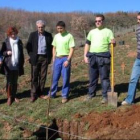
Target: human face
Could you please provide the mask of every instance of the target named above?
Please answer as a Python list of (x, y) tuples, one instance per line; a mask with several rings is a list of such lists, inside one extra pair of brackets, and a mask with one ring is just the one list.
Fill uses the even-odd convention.
[(17, 37), (17, 34), (14, 32), (12, 32), (10, 36), (10, 38), (14, 39), (14, 41)]
[(45, 28), (46, 27), (42, 24), (37, 24), (38, 32), (42, 34), (44, 32)]
[(97, 28), (98, 28), (102, 27), (103, 23), (102, 17), (96, 17), (95, 20), (95, 24)]
[(56, 27), (59, 34), (60, 32), (61, 34), (65, 32), (65, 28), (61, 26), (58, 26)]
[(137, 19), (138, 24), (140, 24), (140, 14), (139, 16), (138, 14)]

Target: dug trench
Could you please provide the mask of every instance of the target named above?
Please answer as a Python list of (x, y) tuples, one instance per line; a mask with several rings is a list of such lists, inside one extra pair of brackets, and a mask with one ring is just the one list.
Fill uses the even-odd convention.
[[(96, 112), (92, 112), (86, 115), (76, 114), (71, 118), (72, 121), (58, 119), (56, 120), (54, 119), (49, 127), (48, 139), (51, 140), (55, 140), (58, 138), (60, 138), (64, 140), (80, 140), (85, 139), (89, 140), (94, 139), (140, 139), (140, 105), (133, 105), (130, 107), (121, 107), (116, 110), (112, 111), (109, 112), (109, 111), (101, 113)], [(42, 139), (46, 139), (46, 129), (40, 127), (37, 131), (32, 133), (31, 135), (36, 135), (40, 140)], [(25, 136), (25, 131), (24, 134)]]

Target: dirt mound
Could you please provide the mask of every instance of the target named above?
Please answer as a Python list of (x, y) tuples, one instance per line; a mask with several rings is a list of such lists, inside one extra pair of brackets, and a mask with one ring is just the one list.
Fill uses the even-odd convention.
[(106, 112), (102, 113), (92, 112), (91, 113), (87, 115), (82, 117), (81, 120), (83, 123), (84, 121), (87, 126), (85, 136), (88, 138), (96, 139), (99, 138), (105, 138), (103, 139), (109, 138), (122, 139), (127, 138), (125, 139), (131, 138), (140, 139), (140, 134), (138, 133), (140, 129), (140, 106), (136, 105), (131, 106), (133, 107), (128, 108), (122, 107), (116, 111)]
[[(73, 116), (72, 119), (73, 121), (69, 121), (67, 120), (63, 121), (57, 120), (57, 124), (59, 131), (67, 132), (67, 133), (85, 138), (90, 139), (140, 139), (140, 106), (138, 105), (131, 105), (133, 106), (125, 107), (123, 106), (113, 111), (100, 113), (96, 112), (92, 112), (86, 115), (82, 115), (78, 113)], [(63, 139), (77, 139), (79, 138), (75, 137), (63, 134), (64, 135), (60, 134)], [(80, 119), (80, 122), (75, 121), (73, 120), (79, 119)]]

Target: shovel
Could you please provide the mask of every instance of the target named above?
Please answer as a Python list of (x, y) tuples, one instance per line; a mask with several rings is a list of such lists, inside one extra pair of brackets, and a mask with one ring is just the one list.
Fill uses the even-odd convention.
[(109, 92), (107, 93), (108, 97), (108, 105), (113, 105), (111, 106), (117, 107), (118, 104), (117, 99), (118, 95), (117, 92), (114, 92), (114, 47), (112, 43), (111, 44), (111, 92)]

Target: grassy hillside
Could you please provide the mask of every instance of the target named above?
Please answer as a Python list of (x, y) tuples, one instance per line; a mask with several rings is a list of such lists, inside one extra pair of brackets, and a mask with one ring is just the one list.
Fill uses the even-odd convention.
[[(67, 30), (72, 33), (75, 37), (84, 39), (84, 30), (87, 34), (89, 30), (95, 26), (94, 21), (95, 15), (98, 13), (88, 12), (80, 12), (60, 13), (54, 13), (34, 12), (30, 12), (22, 10), (17, 10), (5, 8), (0, 8), (0, 19), (2, 19), (0, 23), (0, 29), (1, 33), (0, 36), (0, 43), (6, 36), (6, 31), (9, 26), (16, 26), (19, 30), (19, 36), (23, 39), (21, 40), (26, 41), (28, 37), (30, 32), (36, 30), (36, 26), (35, 24), (37, 20), (41, 19), (46, 21), (46, 30), (53, 34), (57, 33), (55, 28), (56, 24), (59, 20), (63, 20), (66, 24)], [(119, 11), (115, 13), (104, 13), (104, 14), (106, 18), (106, 22), (107, 27), (111, 28), (116, 33), (123, 33), (127, 31), (131, 28), (131, 31), (135, 30), (135, 26), (133, 26), (136, 22), (136, 17), (137, 13), (135, 12), (123, 12)]]
[[(71, 81), (70, 98), (68, 103), (64, 104), (61, 103), (61, 95), (62, 79), (60, 79), (58, 92), (57, 94), (57, 98), (51, 99), (50, 106), (50, 115), (52, 116), (47, 117), (48, 100), (39, 99), (34, 103), (30, 103), (30, 66), (27, 60), (28, 58), (25, 50), (26, 61), (25, 64), (25, 75), (19, 78), (18, 97), (21, 99), (19, 104), (14, 103), (9, 107), (6, 103), (6, 94), (4, 93), (5, 85), (5, 78), (0, 74), (0, 92), (1, 90), (0, 99), (0, 139), (12, 139), (33, 138), (37, 138), (37, 136), (32, 134), (39, 128), (40, 125), (48, 126), (54, 118), (57, 120), (61, 119), (62, 120), (67, 120), (80, 121), (80, 117), (74, 119), (75, 114), (86, 115), (92, 111), (102, 112), (116, 109), (112, 107), (107, 105), (102, 105), (100, 102), (102, 98), (101, 91), (100, 80), (97, 92), (97, 96), (90, 101), (85, 103), (84, 98), (86, 97), (88, 88), (88, 67), (83, 61), (83, 47), (76, 47), (74, 57), (72, 61)], [(115, 48), (115, 91), (119, 93), (118, 99), (119, 103), (126, 97), (127, 89), (132, 67), (136, 54), (136, 44), (135, 31), (130, 33), (116, 37), (117, 42), (117, 46)], [(45, 93), (46, 95), (51, 84), (51, 64), (48, 71), (48, 75), (45, 87)], [(125, 41), (125, 45), (119, 45), (120, 41)], [(139, 98), (135, 103), (139, 104)], [(89, 127), (84, 126), (85, 131)], [(25, 130), (28, 130), (26, 134)], [(124, 65), (124, 70), (123, 68)]]

